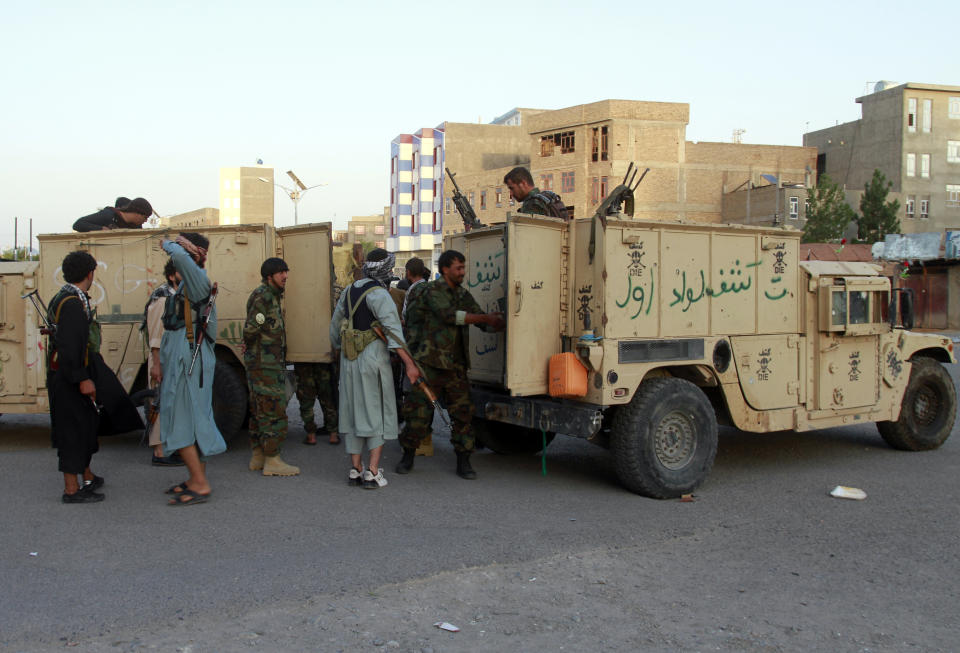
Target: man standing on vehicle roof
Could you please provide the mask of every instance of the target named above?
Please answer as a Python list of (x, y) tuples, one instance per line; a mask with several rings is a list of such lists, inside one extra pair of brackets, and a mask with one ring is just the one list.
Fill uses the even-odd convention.
[[(214, 345), (217, 329), (217, 314), (215, 302), (211, 302), (212, 286), (204, 268), (210, 241), (199, 233), (179, 234), (176, 241), (163, 240), (162, 247), (170, 256), (182, 280), (175, 294), (168, 299), (163, 317), (165, 332), (162, 339), (160, 358), (164, 377), (161, 386), (161, 438), (164, 451), (178, 451), (188, 470), (188, 480), (166, 490), (173, 495), (168, 504), (175, 506), (202, 503), (208, 500), (211, 489), (206, 473), (206, 458), (226, 451), (226, 444), (214, 421), (212, 399), (216, 360)], [(191, 373), (194, 349), (199, 346), (198, 357)], [(203, 316), (209, 314), (205, 326)]]
[[(456, 473), (463, 479), (476, 479), (476, 474), (469, 461), (474, 449), (474, 439), (471, 429), (473, 410), (467, 377), (469, 362), (468, 325), (473, 324), (488, 331), (501, 331), (505, 325), (502, 313), (485, 313), (462, 283), (465, 275), (465, 257), (459, 251), (447, 250), (441, 254), (438, 262), (441, 278), (427, 283), (408, 309), (407, 330), (410, 336), (410, 350), (426, 377), (426, 381), (444, 402), (453, 422), (451, 440), (457, 455)], [(414, 389), (407, 395), (403, 410), (406, 426), (400, 438), (404, 456), (395, 469), (398, 474), (408, 474), (413, 467), (416, 450), (430, 430), (434, 407), (423, 392)]]
[[(101, 230), (124, 229), (141, 229), (143, 225), (153, 213), (152, 206), (145, 198), (136, 198), (123, 206), (107, 207), (96, 213), (79, 218), (73, 225), (73, 230), (80, 232), (87, 232)], [(126, 198), (117, 198), (117, 205)]]
[(550, 190), (542, 191), (535, 186), (529, 170), (521, 166), (513, 169), (505, 175), (504, 182), (509, 189), (511, 198), (521, 203), (520, 212), (523, 213), (557, 217), (567, 220), (569, 216), (559, 195)]
[(251, 411), (249, 429), (252, 451), (249, 467), (251, 471), (262, 471), (263, 476), (292, 476), (300, 473), (300, 469), (284, 462), (280, 457), (281, 446), (287, 435), (286, 398), (285, 326), (282, 312), (281, 299), (290, 269), (282, 258), (272, 257), (265, 260), (261, 267), (262, 284), (253, 291), (247, 301), (247, 315), (243, 331), (244, 359), (247, 374)]

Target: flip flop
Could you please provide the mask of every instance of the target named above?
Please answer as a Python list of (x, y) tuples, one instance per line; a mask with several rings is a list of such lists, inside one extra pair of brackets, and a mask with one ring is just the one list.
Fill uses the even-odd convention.
[(306, 436), (302, 441), (303, 444), (310, 446), (315, 446), (318, 442), (315, 440), (311, 442), (311, 440), (310, 442)]
[(167, 502), (169, 506), (189, 505), (203, 503), (209, 499), (209, 495), (202, 495), (194, 491), (186, 489)]
[(188, 490), (188, 486), (186, 481), (168, 488), (169, 489), (165, 490), (165, 494), (179, 495)]

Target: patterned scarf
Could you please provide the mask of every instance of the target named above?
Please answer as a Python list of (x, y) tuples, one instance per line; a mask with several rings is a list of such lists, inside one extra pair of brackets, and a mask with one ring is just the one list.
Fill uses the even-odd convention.
[(392, 253), (388, 253), (388, 257), (383, 260), (374, 262), (368, 261), (364, 262), (363, 267), (363, 272), (366, 277), (373, 279), (386, 288), (389, 287), (395, 261), (395, 255)]
[(87, 319), (90, 319), (92, 313), (88, 294), (72, 283), (65, 283), (61, 290), (78, 296), (83, 306)]

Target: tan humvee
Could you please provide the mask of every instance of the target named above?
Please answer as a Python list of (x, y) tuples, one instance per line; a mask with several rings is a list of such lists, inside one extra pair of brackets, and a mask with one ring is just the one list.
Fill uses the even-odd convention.
[[(486, 310), (504, 310), (508, 328), (499, 335), (471, 329), (471, 378), (478, 438), (496, 451), (537, 450), (556, 432), (582, 437), (612, 448), (620, 481), (633, 492), (663, 498), (689, 493), (706, 478), (716, 453), (718, 421), (748, 431), (804, 430), (875, 421), (884, 439), (894, 447), (914, 450), (936, 448), (950, 435), (956, 412), (956, 391), (941, 362), (955, 362), (949, 338), (907, 332), (890, 319), (891, 282), (872, 264), (798, 261), (800, 232), (787, 229), (632, 220), (621, 214), (607, 218), (605, 228), (588, 218), (571, 221), (522, 214), (509, 216), (506, 223), (447, 237), (445, 246), (463, 252), (467, 261), (465, 285)], [(573, 352), (588, 374), (585, 395), (560, 399), (548, 395), (548, 360), (560, 352)]]
[[(87, 249), (97, 260), (98, 268), (90, 294), (102, 327), (102, 356), (133, 396), (147, 387), (145, 333), (140, 330), (146, 303), (152, 290), (164, 281), (162, 270), (168, 257), (159, 244), (164, 236), (175, 237), (176, 231), (152, 230), (116, 230), (95, 232), (40, 235), (40, 262), (0, 263), (0, 413), (41, 413), (49, 411), (44, 364), (46, 337), (40, 334), (41, 319), (31, 303), (20, 297), (36, 289), (43, 300), (48, 302), (63, 283), (60, 265), (68, 251)], [(268, 256), (282, 256), (292, 270), (284, 293), (288, 362), (329, 362), (333, 358), (326, 326), (332, 314), (331, 279), (331, 224), (321, 223), (278, 229), (265, 225), (246, 225), (188, 228), (209, 237), (210, 249), (206, 268), (212, 281), (219, 283), (214, 404), (215, 420), (226, 439), (236, 434), (246, 418), (248, 398), (241, 346), (247, 298), (260, 283), (260, 265)]]

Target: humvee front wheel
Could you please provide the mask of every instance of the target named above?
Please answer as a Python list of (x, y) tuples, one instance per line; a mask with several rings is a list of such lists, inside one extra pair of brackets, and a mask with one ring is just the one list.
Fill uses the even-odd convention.
[(618, 478), (627, 489), (639, 494), (655, 498), (674, 498), (690, 492), (701, 484), (711, 470), (717, 449), (718, 428), (715, 414), (709, 400), (698, 387), (686, 380), (675, 378), (655, 378), (642, 383), (629, 404), (616, 410), (611, 428), (611, 448)]
[(248, 397), (248, 391), (242, 367), (232, 365), (225, 361), (217, 359), (215, 365), (212, 395), (212, 406), (215, 422), (225, 441), (230, 442), (241, 429), (247, 415)]
[(903, 450), (918, 451), (936, 449), (948, 438), (952, 430), (957, 410), (956, 392), (951, 377), (941, 363), (928, 358), (920, 358), (913, 361), (909, 381), (902, 400), (900, 416), (897, 421), (878, 422), (877, 427), (882, 437), (891, 447)]

